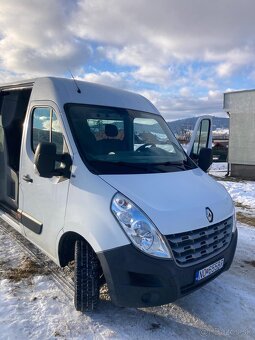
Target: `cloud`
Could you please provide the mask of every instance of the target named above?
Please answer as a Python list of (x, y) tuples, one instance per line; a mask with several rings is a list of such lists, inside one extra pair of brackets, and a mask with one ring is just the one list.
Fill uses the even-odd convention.
[(155, 65), (151, 64), (146, 64), (142, 66), (137, 70), (138, 71), (132, 72), (132, 75), (136, 80), (149, 83), (156, 84), (164, 86), (170, 82), (171, 76), (169, 71), (167, 68), (159, 67)]
[(38, 3), (36, 0), (24, 0), (20, 2), (13, 0), (4, 1), (0, 1), (1, 10), (0, 14), (1, 36), (0, 44), (1, 68), (16, 73), (29, 75), (34, 74), (38, 75), (45, 74), (63, 74), (69, 68), (75, 69), (83, 65), (91, 54), (91, 49), (88, 43), (82, 40), (77, 39), (73, 33), (69, 28), (68, 23), (70, 19), (70, 15), (75, 7), (71, 1), (65, 1), (57, 0), (53, 2), (46, 1)]
[(45, 116), (41, 116), (40, 115), (39, 120), (44, 121), (49, 120), (49, 117)]
[(148, 0), (130, 1), (107, 0), (107, 6), (103, 0), (88, 0), (77, 3), (79, 8), (75, 25), (76, 31), (79, 36), (86, 39), (92, 39), (105, 44), (120, 47), (120, 54), (117, 61), (141, 66), (142, 61), (152, 60), (156, 63), (169, 63), (170, 59), (179, 60), (207, 59), (209, 55), (219, 55), (224, 62), (224, 54), (232, 50), (237, 46), (241, 46), (240, 51), (240, 58), (244, 47), (253, 46), (254, 16), (255, 5), (253, 0), (238, 1), (226, 0), (217, 0), (213, 1), (205, 0), (182, 1), (176, 0), (160, 0), (156, 2), (151, 2), (148, 7)]
[(222, 95), (221, 91), (215, 90), (216, 91), (210, 90), (208, 93), (208, 99), (212, 101), (218, 101), (222, 99)]
[(160, 78), (167, 82), (168, 69), (172, 64), (197, 60), (211, 62), (217, 62), (216, 68), (218, 76), (222, 77), (230, 75), (234, 70), (248, 62), (253, 62), (252, 57), (255, 51), (253, 34), (254, 28), (254, 16), (255, 4), (253, 0), (236, 1), (228, 0), (217, 0), (213, 1), (205, 0), (182, 1), (176, 0), (161, 0), (148, 4), (148, 0), (130, 1), (108, 0), (93, 0), (67, 1), (60, 0), (39, 2), (35, 0), (24, 0), (20, 2), (13, 0), (0, 0), (1, 10), (0, 14), (1, 34), (0, 50), (1, 52), (2, 68), (22, 73), (33, 72), (45, 73), (46, 72), (63, 73), (68, 66), (77, 69), (85, 65), (92, 53), (90, 43), (95, 42), (105, 47), (107, 51), (106, 56), (115, 63), (123, 65), (136, 66), (135, 78), (151, 82)]
[(80, 79), (147, 93), (167, 117), (169, 112), (176, 116), (191, 115), (200, 112), (222, 112), (221, 94), (225, 88), (245, 88), (247, 80), (253, 81), (255, 77), (255, 65), (254, 18), (255, 4), (254, 0), (235, 1), (231, 0), (161, 0), (155, 1), (141, 0), (107, 0), (59, 0), (51, 1), (25, 0), (21, 1), (11, 0), (0, 0), (0, 81), (5, 82), (16, 78), (26, 78), (44, 75), (66, 75), (69, 68)]
[(172, 120), (184, 118), (190, 116), (197, 116), (205, 114), (209, 114), (226, 117), (226, 114), (222, 110), (222, 104), (223, 98), (221, 92), (216, 90), (214, 91), (209, 91), (205, 97), (198, 97), (190, 95), (191, 96), (182, 95), (170, 96), (169, 93), (160, 93), (162, 92), (144, 90), (144, 91), (139, 92), (144, 96), (150, 100), (159, 110), (166, 120)]
[(189, 97), (191, 95), (191, 91), (190, 88), (186, 87), (182, 87), (179, 91), (180, 95), (184, 97)]
[(214, 48), (229, 49), (229, 46), (234, 46), (236, 42), (244, 44), (243, 38), (249, 39), (253, 40), (254, 16), (254, 0), (237, 1), (227, 0), (217, 0), (213, 1), (207, 0), (195, 0), (191, 1), (175, 0), (160, 0), (156, 2), (151, 2), (148, 7), (148, 0), (130, 1), (108, 0), (106, 5), (105, 0), (87, 0), (78, 2), (78, 8), (75, 25), (76, 30), (80, 36), (98, 41), (122, 45), (136, 44), (146, 41), (161, 47), (164, 50), (172, 50), (175, 54), (189, 51), (194, 54), (200, 54), (201, 50), (205, 51), (206, 46), (211, 46)]
[(117, 87), (124, 89), (129, 89), (133, 86), (132, 85), (131, 81), (127, 79), (127, 74), (123, 72), (120, 73), (105, 71), (97, 73), (83, 73), (85, 74), (79, 76), (77, 79), (85, 81), (97, 83), (110, 86)]
[(243, 49), (244, 50), (238, 49), (236, 48), (228, 52), (223, 55), (219, 54), (216, 56), (211, 56), (212, 60), (216, 60), (220, 61), (219, 65), (216, 68), (217, 74), (221, 77), (230, 77), (234, 73), (240, 71), (240, 69), (244, 68), (248, 66), (253, 66), (253, 68), (255, 64), (254, 57), (254, 52), (255, 52), (254, 48), (248, 46)]

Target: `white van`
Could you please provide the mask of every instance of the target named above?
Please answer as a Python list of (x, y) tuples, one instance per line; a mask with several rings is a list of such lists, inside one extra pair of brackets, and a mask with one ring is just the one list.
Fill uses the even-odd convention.
[(197, 289), (230, 267), (235, 252), (237, 237), (234, 205), (227, 191), (205, 173), (211, 163), (211, 121), (209, 117), (203, 117), (198, 120), (187, 154), (181, 147), (166, 123), (155, 107), (145, 98), (137, 94), (95, 84), (65, 79), (47, 77), (0, 86), (0, 217), (11, 225), (44, 252), (61, 267), (74, 260), (75, 293), (74, 302), (77, 310), (83, 311), (95, 308), (98, 302), (100, 285), (105, 281), (108, 286), (112, 302), (120, 306), (144, 307), (165, 304)]

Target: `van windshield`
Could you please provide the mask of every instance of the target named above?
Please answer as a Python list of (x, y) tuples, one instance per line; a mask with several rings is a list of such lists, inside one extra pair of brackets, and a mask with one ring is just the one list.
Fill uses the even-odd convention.
[(162, 117), (155, 114), (119, 108), (78, 104), (66, 104), (65, 109), (70, 126), (79, 152), (84, 162), (91, 171), (98, 174), (121, 174), (183, 171), (195, 168), (196, 166), (185, 153)]

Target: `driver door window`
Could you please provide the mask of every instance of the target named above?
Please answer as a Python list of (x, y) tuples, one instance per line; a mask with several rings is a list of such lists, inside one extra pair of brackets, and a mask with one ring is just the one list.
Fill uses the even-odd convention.
[(57, 153), (63, 153), (64, 145), (64, 138), (61, 129), (59, 121), (57, 118), (56, 113), (52, 108), (46, 107), (38, 107), (33, 110), (32, 137), (32, 148), (34, 153), (39, 143), (46, 142), (51, 142), (56, 144), (57, 148)]

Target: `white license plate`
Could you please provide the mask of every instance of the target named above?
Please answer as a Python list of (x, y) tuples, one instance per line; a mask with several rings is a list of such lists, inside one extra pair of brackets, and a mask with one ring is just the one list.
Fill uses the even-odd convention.
[(196, 276), (195, 280), (198, 281), (199, 281), (211, 275), (219, 270), (223, 268), (224, 262), (224, 258), (223, 258), (218, 261), (196, 272)]

